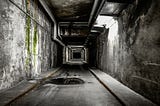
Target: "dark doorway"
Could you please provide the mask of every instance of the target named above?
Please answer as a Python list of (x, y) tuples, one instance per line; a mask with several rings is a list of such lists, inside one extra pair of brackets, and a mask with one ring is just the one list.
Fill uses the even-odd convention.
[(81, 53), (79, 52), (73, 52), (73, 59), (80, 59), (81, 57)]

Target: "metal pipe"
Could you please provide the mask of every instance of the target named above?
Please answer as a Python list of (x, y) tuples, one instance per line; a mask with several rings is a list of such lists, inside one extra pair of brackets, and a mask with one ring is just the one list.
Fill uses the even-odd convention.
[(46, 3), (45, 4), (44, 0), (39, 0), (39, 1), (48, 14), (54, 23), (56, 23), (55, 18), (52, 14)]
[[(88, 26), (89, 24), (89, 27), (91, 27), (93, 23), (96, 19), (99, 13), (103, 6), (106, 1), (107, 0), (103, 0), (100, 2), (100, 6), (96, 8), (97, 7), (93, 6), (93, 10), (90, 18)], [(98, 0), (95, 0), (95, 1), (94, 5), (98, 5)], [(97, 11), (95, 10), (98, 9)], [(97, 1), (97, 2), (96, 3), (96, 1)]]
[(57, 23), (55, 18), (47, 5), (44, 1), (45, 0), (39, 0), (39, 1), (48, 14), (53, 22), (54, 24), (54, 33), (53, 37), (54, 35), (53, 40), (54, 40), (61, 44), (63, 46), (65, 46), (63, 42), (58, 39), (57, 38), (58, 33), (57, 30), (58, 26), (57, 28)]
[(94, 0), (94, 3), (90, 16), (88, 23), (88, 26), (90, 26), (91, 21), (97, 8), (98, 2), (100, 0)]
[(66, 45), (64, 43), (57, 39), (55, 39), (53, 40), (57, 42), (64, 47)]
[[(43, 29), (48, 32), (51, 32), (46, 29), (40, 24), (39, 25), (39, 21), (38, 23), (37, 20), (31, 16), (29, 16), (31, 15), (27, 13), (14, 2), (11, 0), (9, 0), (10, 2), (11, 3), (15, 6), (25, 14), (29, 17), (37, 24)], [(57, 26), (56, 23), (55, 19), (51, 13), (52, 12), (48, 11), (47, 7), (45, 6), (43, 0), (39, 0), (41, 4), (45, 9), (48, 14), (51, 14), (49, 15), (52, 20), (54, 23), (54, 32), (57, 32), (55, 30), (57, 29), (55, 27)], [(63, 46), (65, 46), (61, 41), (56, 38), (56, 36), (54, 36), (54, 40), (61, 44)], [(55, 35), (56, 35), (56, 34), (55, 33)]]

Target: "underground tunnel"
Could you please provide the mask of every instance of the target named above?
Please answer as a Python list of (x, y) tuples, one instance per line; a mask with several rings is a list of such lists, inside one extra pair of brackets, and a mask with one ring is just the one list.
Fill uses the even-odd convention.
[(160, 105), (160, 0), (0, 0), (0, 106), (156, 106)]

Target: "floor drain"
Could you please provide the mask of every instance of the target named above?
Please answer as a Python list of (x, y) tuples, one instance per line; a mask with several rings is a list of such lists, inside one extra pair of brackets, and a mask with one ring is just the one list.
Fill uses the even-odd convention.
[(47, 82), (50, 83), (60, 85), (71, 85), (78, 84), (82, 84), (85, 82), (81, 79), (77, 78), (55, 78), (57, 79), (52, 79), (49, 81)]

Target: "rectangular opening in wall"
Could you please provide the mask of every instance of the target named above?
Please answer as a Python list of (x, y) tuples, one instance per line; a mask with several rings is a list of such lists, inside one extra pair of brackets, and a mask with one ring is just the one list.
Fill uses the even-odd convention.
[(73, 59), (81, 59), (81, 52), (73, 52)]

